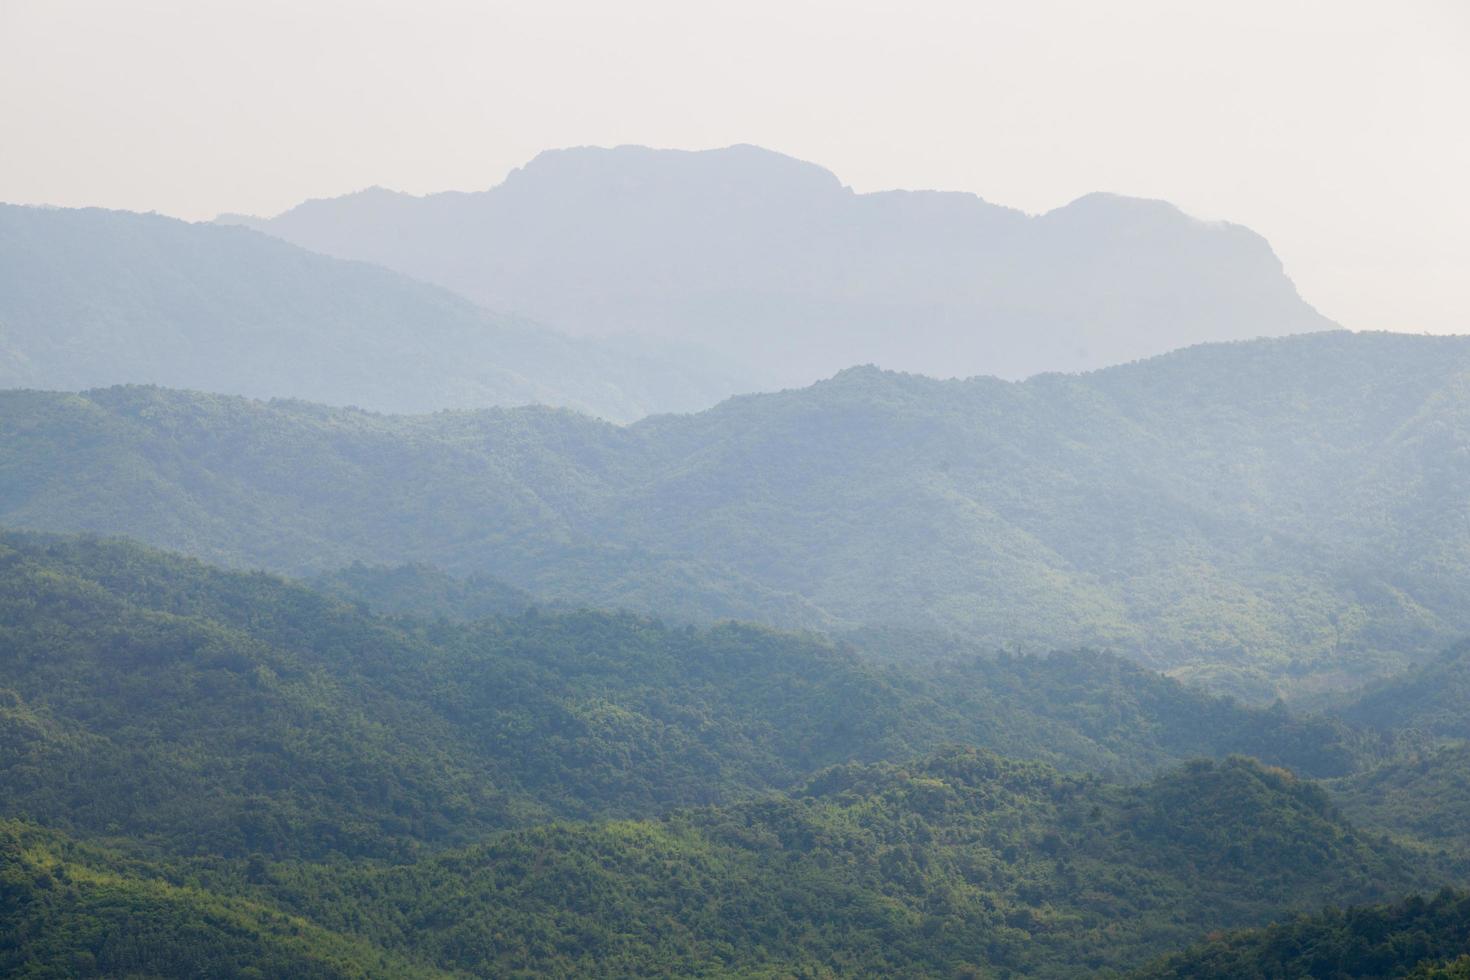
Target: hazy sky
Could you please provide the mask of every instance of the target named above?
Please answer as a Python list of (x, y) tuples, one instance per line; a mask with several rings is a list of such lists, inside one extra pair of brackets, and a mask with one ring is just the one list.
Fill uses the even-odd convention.
[(1470, 0), (1221, 0), (1066, 0), (905, 2), (550, 0), (523, 2), (320, 0), (0, 0), (0, 200), (152, 210), (198, 219), (226, 210), (271, 214), (302, 200), (377, 184), (417, 192), (488, 187), (545, 147), (634, 143), (695, 149), (748, 141), (822, 164), (860, 191), (897, 187), (969, 190), (995, 202), (1041, 212), (1094, 189), (1170, 199), (1194, 214), (1246, 223), (1270, 238), (1305, 297), (1348, 327), (1470, 332)]

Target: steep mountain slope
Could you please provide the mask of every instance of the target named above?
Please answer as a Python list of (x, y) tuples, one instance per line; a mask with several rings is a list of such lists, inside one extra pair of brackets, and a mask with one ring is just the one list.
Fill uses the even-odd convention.
[(840, 629), (867, 624), (953, 631), (992, 646), (1110, 648), (1250, 696), (1351, 685), (1402, 666), (1470, 631), (1462, 596), (1470, 581), (1468, 340), (1456, 338), (1331, 334), (1201, 348), (1087, 376), (945, 382), (856, 368), (808, 389), (733, 399), (703, 414), (652, 418), (626, 429), (548, 410), (493, 411), (408, 418), (136, 388), (76, 394), (0, 393), (0, 521), (38, 529), (117, 532), (219, 561), (314, 573), (355, 562), (428, 562), (456, 574), (485, 573), (550, 600), (629, 608), (699, 621), (732, 616), (786, 626)]
[(488, 313), (457, 296), (377, 267), (323, 257), (243, 229), (189, 224), (152, 214), (0, 206), (0, 386), (78, 389), (121, 383), (152, 383), (261, 397), (292, 397), (394, 412), (540, 403), (563, 405), (624, 422), (652, 412), (703, 408), (749, 385), (708, 357), (667, 343), (632, 339), (575, 340), (526, 321)]
[(1301, 300), (1266, 242), (1242, 226), (1196, 221), (1166, 203), (1095, 193), (1037, 218), (989, 204), (970, 194), (925, 192), (854, 193), (822, 168), (747, 145), (695, 153), (628, 147), (547, 151), (489, 191), (412, 197), (379, 189), (306, 204), (268, 221), (226, 216), (323, 253), (372, 261), (448, 287), (493, 308), (511, 310), (590, 335), (639, 331), (700, 342), (743, 362), (772, 366), (784, 384), (805, 384), (856, 362), (943, 376), (991, 374), (1014, 379), (1042, 371), (1091, 369), (1202, 342), (1320, 330), (1332, 325)]

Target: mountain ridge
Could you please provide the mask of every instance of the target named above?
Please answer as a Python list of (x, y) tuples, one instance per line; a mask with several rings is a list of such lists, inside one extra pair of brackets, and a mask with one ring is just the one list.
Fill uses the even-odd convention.
[(402, 417), (131, 387), (80, 394), (0, 393), (0, 522), (46, 530), (121, 533), (216, 560), (311, 575), (354, 563), (427, 562), (457, 575), (484, 574), (553, 602), (627, 608), (696, 621), (738, 618), (797, 628), (901, 627), (959, 633), (1003, 649), (1102, 647), (1251, 698), (1354, 686), (1432, 654), (1470, 630), (1454, 582), (1470, 581), (1470, 523), (1460, 515), (1470, 482), (1459, 448), (1470, 440), (1470, 339), (1335, 333), (1211, 346), (1084, 376), (945, 381), (860, 369), (805, 389), (734, 398), (700, 414), (655, 416), (623, 428), (562, 411), (501, 409)]
[(323, 253), (369, 260), (445, 286), (492, 308), (511, 310), (585, 335), (637, 331), (698, 342), (746, 364), (754, 344), (780, 369), (776, 385), (803, 385), (853, 362), (873, 360), (887, 367), (943, 375), (993, 374), (1013, 379), (1047, 371), (1101, 367), (1197, 342), (1303, 332), (1336, 326), (1301, 299), (1266, 240), (1240, 225), (1194, 219), (1167, 202), (1095, 192), (1035, 217), (953, 190), (855, 192), (825, 168), (744, 144), (707, 151), (583, 147), (544, 152), (490, 189), (415, 196), (377, 192), (311, 201), (268, 219), (228, 217)]
[(81, 389), (120, 383), (151, 383), (259, 397), (287, 397), (400, 412), (548, 402), (626, 422), (652, 411), (698, 408), (747, 384), (695, 348), (643, 338), (574, 339), (534, 322), (483, 310), (454, 293), (366, 263), (323, 256), (249, 229), (102, 209), (45, 209), (0, 204), (0, 386)]

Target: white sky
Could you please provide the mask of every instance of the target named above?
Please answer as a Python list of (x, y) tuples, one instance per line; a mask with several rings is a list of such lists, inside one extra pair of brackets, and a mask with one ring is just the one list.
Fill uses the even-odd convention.
[(1097, 189), (1169, 199), (1200, 217), (1238, 220), (1269, 237), (1307, 300), (1349, 327), (1470, 332), (1470, 0), (1030, 0), (1026, 2), (825, 0), (533, 0), (517, 3), (458, 0), (0, 0), (0, 200), (152, 210), (197, 219), (225, 210), (272, 214), (308, 197), (331, 196), (375, 184), (416, 192), (489, 187), (544, 147), (629, 143), (696, 148), (751, 142), (823, 164), (860, 191), (900, 187), (966, 190), (1034, 213)]

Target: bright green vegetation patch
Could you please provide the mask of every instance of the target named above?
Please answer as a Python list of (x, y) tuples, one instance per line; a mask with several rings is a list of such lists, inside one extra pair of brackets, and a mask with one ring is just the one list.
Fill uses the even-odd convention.
[(257, 901), (216, 894), (165, 875), (159, 868), (123, 859), (24, 823), (0, 820), (0, 975), (19, 978), (140, 977), (340, 978), (438, 975), (357, 937), (337, 936), (306, 920)]

